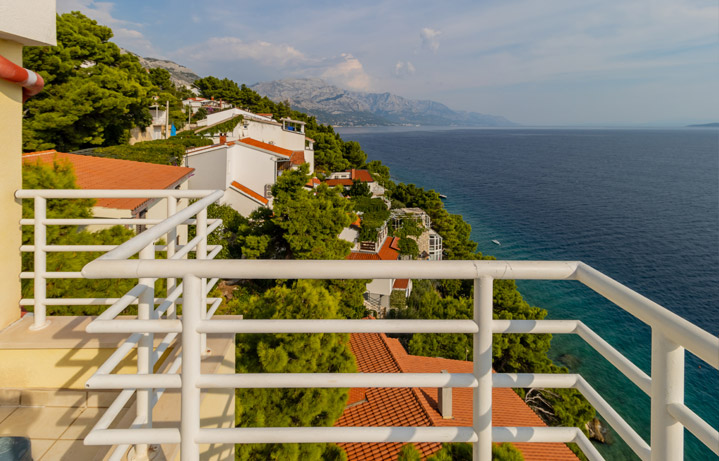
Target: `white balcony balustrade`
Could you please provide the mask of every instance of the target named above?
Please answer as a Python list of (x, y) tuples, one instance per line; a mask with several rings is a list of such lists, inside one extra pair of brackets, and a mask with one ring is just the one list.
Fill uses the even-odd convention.
[[(576, 442), (591, 460), (603, 458), (579, 429), (558, 427), (492, 427), (492, 387), (527, 387), (574, 388), (580, 391), (642, 460), (673, 461), (684, 457), (684, 427), (719, 455), (719, 433), (684, 404), (684, 350), (688, 350), (714, 368), (719, 370), (719, 339), (581, 262), (557, 261), (355, 261), (211, 260), (220, 249), (206, 246), (206, 235), (219, 225), (206, 219), (206, 207), (221, 197), (221, 192), (193, 194), (201, 199), (163, 221), (144, 220), (149, 229), (116, 248), (86, 247), (81, 251), (108, 251), (72, 277), (140, 279), (138, 284), (120, 299), (54, 300), (45, 298), (44, 279), (63, 275), (44, 271), (44, 251), (71, 251), (62, 247), (48, 247), (44, 241), (44, 225), (81, 224), (78, 220), (47, 220), (43, 214), (45, 198), (128, 196), (126, 191), (19, 191), (18, 197), (36, 199), (36, 218), (22, 222), (35, 225), (36, 245), (22, 249), (35, 252), (35, 272), (22, 275), (35, 278), (35, 299), (23, 301), (36, 307), (36, 328), (43, 326), (42, 306), (54, 304), (108, 304), (108, 309), (87, 327), (87, 332), (127, 333), (129, 337), (86, 384), (89, 389), (122, 389), (118, 398), (84, 440), (86, 445), (118, 445), (114, 459), (119, 459), (131, 444), (140, 452), (147, 450), (147, 444), (180, 444), (182, 461), (199, 460), (201, 443), (473, 442), (475, 460), (491, 461), (491, 442)], [(293, 374), (291, 380), (284, 374), (202, 374), (200, 367), (205, 348), (203, 337), (213, 333), (469, 333), (473, 335), (474, 373), (342, 374)], [(200, 394), (203, 389), (234, 388), (276, 388), (289, 386), (313, 388), (382, 387), (468, 387), (474, 389), (474, 418), (472, 427), (388, 427), (244, 428), (209, 429), (200, 427)], [(474, 316), (472, 320), (220, 320), (211, 318), (220, 300), (207, 299), (208, 289), (219, 279), (470, 279), (474, 280)], [(651, 378), (579, 320), (493, 320), (492, 285), (495, 279), (573, 280), (585, 284), (652, 328)], [(577, 334), (651, 398), (651, 447), (579, 374), (492, 373), (492, 334)], [(152, 428), (152, 407), (165, 389), (181, 389), (181, 419), (179, 428)], [(183, 354), (164, 374), (153, 373), (153, 364), (180, 332)], [(122, 407), (135, 394), (139, 410), (134, 424), (129, 429), (108, 429)], [(173, 243), (178, 225), (197, 225), (197, 237), (179, 249), (155, 244), (160, 238)], [(112, 374), (114, 367), (135, 347), (138, 351), (138, 374), (127, 375)], [(134, 197), (189, 197), (177, 191), (132, 191)], [(152, 288), (156, 279), (168, 279), (167, 298), (155, 298)], [(132, 303), (138, 303), (138, 319), (120, 320), (117, 316)], [(152, 334), (166, 334), (160, 346), (153, 347)], [(167, 251), (167, 259), (154, 259), (155, 251)], [(175, 303), (182, 303), (182, 317), (176, 316)], [(196, 259), (183, 259), (193, 250)]]

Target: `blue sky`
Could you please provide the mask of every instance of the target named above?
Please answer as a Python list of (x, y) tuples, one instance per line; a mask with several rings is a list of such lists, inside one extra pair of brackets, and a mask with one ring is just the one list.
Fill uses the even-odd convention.
[(676, 124), (719, 121), (719, 2), (715, 0), (543, 0), (427, 1), (391, 0), (287, 2), (210, 0), (134, 1), (57, 0), (58, 13), (78, 10), (114, 30), (116, 44), (144, 56), (170, 59), (194, 70), (197, 74), (227, 77), (246, 84), (292, 77), (319, 77), (344, 88), (372, 92), (391, 92), (408, 98), (437, 100), (452, 108), (501, 115), (520, 123), (532, 125), (623, 124)]

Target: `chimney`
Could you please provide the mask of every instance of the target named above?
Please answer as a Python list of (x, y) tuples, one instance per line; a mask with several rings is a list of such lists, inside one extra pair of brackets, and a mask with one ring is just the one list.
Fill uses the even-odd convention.
[[(452, 419), (452, 388), (438, 388), (438, 408), (439, 412), (443, 419)], [(448, 373), (448, 370), (441, 370), (441, 373)]]

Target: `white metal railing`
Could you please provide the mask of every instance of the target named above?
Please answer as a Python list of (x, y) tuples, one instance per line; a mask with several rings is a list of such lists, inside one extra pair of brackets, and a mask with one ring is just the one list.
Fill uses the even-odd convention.
[[(204, 208), (222, 194), (211, 194), (85, 266), (81, 276), (89, 278), (140, 278), (140, 286), (158, 278), (183, 279), (164, 299), (154, 299), (145, 288), (136, 287), (87, 327), (90, 332), (125, 332), (131, 336), (86, 384), (89, 389), (121, 389), (122, 393), (85, 439), (87, 445), (119, 445), (125, 451), (130, 444), (180, 444), (182, 461), (199, 459), (199, 443), (411, 442), (474, 442), (474, 460), (491, 460), (491, 442), (576, 442), (590, 459), (603, 459), (579, 429), (552, 427), (491, 427), (492, 387), (534, 387), (575, 388), (583, 394), (642, 460), (674, 460), (683, 458), (683, 429), (687, 429), (719, 455), (719, 433), (684, 404), (684, 349), (689, 351), (719, 370), (719, 339), (581, 262), (543, 261), (292, 261), (209, 260), (200, 258), (207, 224)], [(209, 333), (369, 333), (473, 333), (474, 362), (473, 373), (413, 374), (292, 374), (291, 387), (468, 387), (474, 389), (474, 418), (472, 427), (425, 427), (241, 428), (209, 429), (200, 427), (200, 393), (203, 388), (270, 388), (287, 386), (286, 374), (250, 374), (202, 375), (200, 365), (205, 348), (202, 337)], [(205, 280), (222, 278), (243, 279), (474, 279), (474, 317), (469, 320), (211, 320), (213, 308), (207, 311)], [(579, 320), (493, 320), (492, 292), (494, 279), (576, 280), (586, 285), (652, 327), (651, 378)], [(579, 374), (491, 373), (493, 333), (578, 334), (651, 398), (651, 447)], [(108, 429), (132, 394), (144, 405), (152, 406), (164, 389), (181, 389), (181, 428), (153, 428), (149, 413), (139, 414), (131, 429)], [(149, 247), (197, 214), (198, 240), (195, 244), (197, 259), (180, 261), (149, 258)], [(167, 374), (153, 373), (151, 364), (160, 354), (147, 339), (154, 333), (182, 334), (182, 359), (172, 364)], [(111, 375), (111, 371), (133, 347), (141, 348), (147, 356), (138, 375)], [(137, 298), (143, 309), (137, 320), (119, 320), (114, 317)], [(163, 314), (166, 305), (181, 302), (184, 310), (181, 319)], [(139, 253), (140, 259), (127, 259)]]
[[(90, 226), (133, 225), (152, 225), (150, 244), (138, 249), (134, 244), (137, 240), (133, 239), (124, 245), (134, 248), (140, 259), (155, 259), (156, 253), (163, 252), (168, 261), (185, 260), (192, 251), (197, 259), (212, 259), (223, 249), (221, 245), (207, 245), (207, 235), (222, 225), (220, 220), (207, 220), (206, 207), (223, 195), (218, 191), (159, 190), (22, 190), (16, 192), (17, 199), (34, 199), (34, 218), (21, 220), (21, 224), (34, 226), (34, 245), (21, 245), (21, 251), (34, 253), (33, 271), (21, 273), (21, 278), (34, 280), (34, 298), (21, 299), (21, 306), (34, 306), (32, 330), (44, 329), (50, 322), (46, 315), (46, 307), (55, 305), (72, 306), (105, 305), (110, 306), (88, 326), (88, 332), (99, 331), (122, 329), (123, 325), (134, 325), (132, 320), (116, 320), (117, 316), (131, 305), (137, 305), (138, 313), (137, 318), (151, 321), (163, 318), (177, 325), (177, 331), (166, 331), (165, 325), (155, 331), (132, 334), (95, 373), (88, 381), (88, 388), (115, 388), (107, 382), (127, 378), (110, 375), (112, 371), (133, 349), (137, 349), (137, 368), (140, 375), (152, 374), (155, 364), (175, 340), (181, 326), (177, 318), (176, 305), (182, 302), (182, 283), (178, 285), (174, 277), (165, 278), (167, 294), (164, 298), (155, 298), (155, 278), (140, 277), (137, 284), (121, 298), (94, 297), (90, 298), (47, 298), (47, 279), (84, 278), (80, 272), (47, 272), (46, 254), (50, 252), (108, 252), (116, 249), (120, 245), (47, 245), (47, 226), (60, 225)], [(166, 214), (172, 219), (101, 218), (73, 219), (69, 218), (47, 219), (47, 199), (75, 199), (79, 198), (153, 198), (166, 200)], [(136, 397), (137, 415), (130, 428), (152, 427), (152, 409), (164, 391), (164, 387), (174, 387), (181, 359), (169, 365), (168, 374), (163, 376), (168, 386), (159, 386), (155, 389), (142, 388), (123, 391), (96, 426), (101, 427), (112, 423), (111, 414), (119, 412), (132, 397)], [(204, 284), (203, 302), (210, 305), (206, 317), (210, 319), (221, 303), (221, 298), (206, 298), (218, 279), (214, 278)], [(178, 227), (192, 225), (196, 227), (196, 236), (187, 243), (178, 243)], [(118, 446), (109, 459), (116, 461), (122, 458), (130, 445)], [(149, 445), (140, 441), (135, 446), (135, 454), (147, 457)], [(166, 333), (158, 345), (154, 346), (154, 333)], [(185, 207), (180, 201), (197, 198), (198, 202)], [(160, 245), (154, 243), (164, 237), (167, 243)], [(143, 377), (131, 376), (134, 381)]]

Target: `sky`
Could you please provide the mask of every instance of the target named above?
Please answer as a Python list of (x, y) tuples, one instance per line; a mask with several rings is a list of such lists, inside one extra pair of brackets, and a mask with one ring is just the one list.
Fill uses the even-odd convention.
[(289, 78), (315, 77), (349, 90), (393, 93), (407, 98), (435, 100), (455, 109), (499, 115), (524, 125), (672, 125), (719, 122), (719, 1), (715, 0), (393, 0), (335, 1), (173, 0), (134, 1), (57, 0), (58, 13), (78, 11), (114, 29), (114, 43), (142, 56), (169, 59), (192, 69), (198, 75), (231, 79), (246, 84)]

